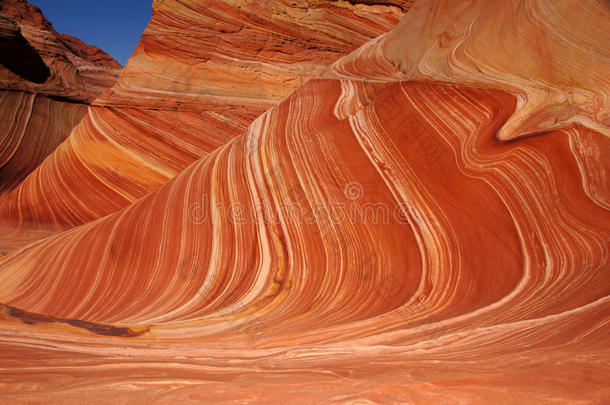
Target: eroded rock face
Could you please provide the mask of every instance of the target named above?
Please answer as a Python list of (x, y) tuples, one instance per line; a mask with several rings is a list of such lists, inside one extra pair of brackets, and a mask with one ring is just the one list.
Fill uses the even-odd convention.
[[(90, 103), (106, 89), (116, 82), (122, 67), (103, 51), (96, 47), (87, 45), (73, 37), (57, 33), (50, 22), (45, 18), (40, 9), (24, 0), (4, 0), (0, 6), (0, 40), (4, 43), (11, 40), (21, 53), (3, 52), (2, 58), (7, 60), (0, 65), (0, 89), (18, 90), (48, 96), (60, 97), (79, 103)], [(34, 74), (31, 80), (10, 68), (11, 65), (32, 66), (28, 68), (41, 72)], [(29, 63), (23, 62), (21, 57), (28, 52)], [(45, 67), (39, 66), (42, 61)]]
[[(399, 7), (395, 5), (355, 5), (341, 1), (236, 1), (167, 0), (154, 2), (154, 15), (116, 86), (97, 99), (82, 122), (76, 127), (68, 140), (17, 190), (0, 202), (0, 214), (10, 225), (21, 224), (64, 229), (108, 215), (130, 204), (164, 184), (192, 163), (243, 133), (254, 119), (324, 70), (334, 61), (395, 26), (402, 16), (408, 2)], [(54, 191), (42, 184), (41, 179), (60, 188)]]
[[(115, 213), (32, 244), (6, 255), (0, 263), (0, 333), (3, 397), (12, 400), (78, 401), (108, 394), (136, 402), (235, 402), (287, 403), (296, 397), (307, 403), (603, 403), (608, 397), (609, 353), (610, 271), (610, 147), (603, 103), (585, 108), (595, 97), (582, 99), (570, 120), (557, 108), (543, 113), (556, 116), (551, 125), (504, 139), (506, 128), (532, 112), (523, 95), (535, 90), (557, 89), (576, 94), (588, 83), (600, 83), (592, 92), (608, 94), (596, 70), (607, 63), (608, 43), (594, 40), (605, 34), (604, 19), (610, 12), (603, 2), (507, 2), (499, 9), (496, 2), (434, 1), (425, 3), (415, 18), (372, 40), (336, 62), (254, 120), (243, 133), (191, 165), (160, 188)], [(510, 21), (525, 16), (542, 22), (546, 11), (558, 22), (570, 20), (569, 29), (560, 24), (532, 24), (533, 40), (548, 45), (550, 54), (563, 49), (581, 56), (550, 72), (541, 60), (517, 57), (494, 42), (488, 53), (475, 52), (489, 40), (492, 22), (502, 39), (528, 28)], [(203, 100), (202, 84), (196, 81), (195, 90), (181, 97)], [(135, 76), (129, 89), (114, 88), (119, 97), (146, 80)], [(457, 22), (446, 30), (435, 24), (440, 18)], [(585, 56), (597, 64), (580, 66)]]
[(53, 151), (64, 141), (75, 126), (86, 115), (87, 105), (117, 80), (121, 66), (101, 50), (70, 36), (58, 34), (39, 9), (22, 0), (4, 0), (0, 6), (0, 194), (15, 188)]
[(50, 71), (36, 50), (28, 42), (22, 35), (18, 24), (12, 19), (4, 16), (0, 16), (0, 64), (23, 80), (40, 84), (45, 82), (50, 77)]
[(89, 61), (95, 64), (107, 67), (113, 69), (120, 69), (123, 67), (108, 54), (99, 48), (92, 45), (88, 45), (79, 39), (68, 34), (59, 34), (60, 41), (73, 53), (81, 58)]
[(50, 96), (42, 96), (31, 93), (15, 91), (0, 91), (0, 192), (7, 192), (17, 186), (50, 154), (64, 141), (71, 131), (86, 114), (87, 106), (79, 103), (60, 101)]
[[(517, 95), (520, 108), (500, 130), (498, 138), (503, 141), (513, 140), (520, 137), (563, 128), (578, 122), (610, 137), (610, 104), (608, 97), (610, 93), (610, 54), (608, 44), (608, 34), (603, 32), (610, 15), (610, 2), (602, 0), (587, 0), (578, 5), (565, 0), (551, 2), (544, 0), (529, 1), (526, 7), (520, 1), (490, 2), (483, 0), (457, 4), (447, 13), (434, 13), (439, 2), (419, 2), (389, 37), (384, 48), (384, 55), (411, 80), (433, 80), (499, 88)], [(418, 45), (405, 49), (403, 40), (409, 37)], [(529, 28), (525, 30), (509, 29), (508, 25)], [(500, 48), (492, 52), (494, 43)]]

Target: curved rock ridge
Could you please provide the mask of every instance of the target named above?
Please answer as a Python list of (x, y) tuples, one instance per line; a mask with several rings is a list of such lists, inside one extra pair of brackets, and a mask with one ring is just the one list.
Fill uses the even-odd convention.
[(321, 73), (330, 64), (373, 38), (392, 29), (398, 22), (409, 2), (394, 2), (400, 5), (355, 5), (342, 1), (215, 1), (168, 0), (155, 2), (153, 17), (116, 85), (94, 102), (87, 115), (65, 143), (18, 188), (0, 204), (0, 217), (11, 226), (31, 226), (64, 229), (102, 217), (130, 204), (164, 184), (190, 164), (221, 146), (244, 131), (255, 118), (293, 92), (309, 79)]
[[(12, 402), (43, 398), (53, 401), (77, 401), (111, 394), (126, 401), (171, 403), (236, 402), (283, 403), (300, 396), (296, 403), (604, 403), (609, 396), (610, 350), (610, 262), (610, 140), (594, 115), (505, 140), (501, 131), (523, 114), (522, 87), (498, 88), (500, 81), (468, 83), (460, 73), (432, 81), (433, 70), (417, 80), (400, 62), (421, 42), (410, 43), (409, 30), (402, 24), (393, 31), (368, 42), (254, 120), (246, 131), (194, 163), (157, 190), (110, 215), (35, 242), (0, 260), (0, 336), (3, 390), (0, 397)], [(501, 18), (495, 2), (487, 2), (488, 8), (466, 16), (472, 44), (485, 42), (489, 32), (474, 29)], [(424, 21), (458, 15), (476, 2), (438, 1), (423, 15)], [(564, 50), (597, 20), (573, 20)], [(543, 70), (527, 80), (562, 89), (562, 74), (550, 81)], [(521, 3), (518, 13), (503, 14), (505, 18), (545, 11), (534, 1)], [(523, 26), (497, 25), (500, 37), (508, 37)], [(515, 76), (531, 63), (525, 57), (509, 71)], [(553, 38), (553, 26), (544, 26), (535, 39)], [(592, 16), (600, 3), (582, 3), (582, 12)], [(595, 78), (595, 66), (584, 67), (580, 75)]]
[(0, 7), (0, 193), (5, 193), (19, 185), (69, 134), (86, 113), (88, 104), (116, 81), (121, 67), (118, 63), (96, 47), (86, 45), (76, 38), (58, 34), (39, 9), (22, 0), (5, 0)]
[[(434, 13), (440, 8), (446, 6), (447, 1), (419, 1), (385, 42), (384, 55), (411, 80), (432, 80), (481, 86), (490, 86), (508, 91), (518, 96), (519, 109), (499, 131), (498, 138), (504, 141), (561, 128), (577, 122), (610, 137), (610, 54), (608, 26), (610, 19), (610, 2), (603, 0), (585, 0), (581, 2), (539, 0), (490, 2), (486, 0), (460, 1), (446, 13)], [(403, 38), (410, 38), (414, 46), (405, 48)], [(511, 29), (518, 26), (528, 29)]]

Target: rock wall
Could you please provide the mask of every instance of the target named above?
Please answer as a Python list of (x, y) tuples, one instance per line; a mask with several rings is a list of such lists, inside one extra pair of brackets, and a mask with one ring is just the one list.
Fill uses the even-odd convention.
[(96, 47), (87, 45), (75, 38), (57, 33), (39, 9), (23, 0), (4, 0), (0, 6), (0, 120), (2, 127), (0, 134), (0, 194), (15, 188), (67, 137), (75, 126), (86, 115), (87, 106), (106, 89), (115, 83), (122, 67), (103, 51)]
[[(154, 2), (153, 17), (116, 85), (93, 103), (87, 115), (65, 143), (16, 190), (0, 202), (0, 216), (12, 227), (24, 223), (59, 230), (82, 224), (117, 211), (164, 184), (187, 167), (245, 131), (254, 119), (287, 96), (339, 58), (395, 26), (404, 13), (400, 7), (383, 5), (368, 6), (332, 1), (218, 1), (167, 0)], [(42, 184), (42, 180), (55, 185), (56, 190)]]
[[(605, 1), (476, 2), (439, 0), (416, 3), (392, 32), (379, 35), (332, 64), (252, 121), (246, 130), (200, 158), (156, 190), (111, 214), (30, 244), (0, 258), (0, 376), (4, 401), (105, 401), (110, 395), (118, 401), (179, 403), (604, 403), (608, 399), (610, 286), (610, 199), (607, 88), (608, 41), (601, 41), (610, 12)], [(156, 14), (142, 44), (161, 36), (161, 21), (175, 21), (173, 3), (156, 2)], [(220, 94), (240, 85), (238, 78), (229, 86), (207, 87), (197, 79), (182, 100), (207, 100), (213, 87)], [(220, 6), (179, 8), (182, 15), (241, 16), (241, 11)], [(143, 88), (146, 78), (126, 75), (113, 92), (127, 104), (139, 83)], [(154, 56), (142, 45), (126, 69), (154, 70)], [(169, 82), (165, 81), (167, 105), (181, 109)], [(67, 165), (73, 155), (60, 148), (53, 159)], [(530, 29), (530, 41), (498, 43), (498, 38), (518, 38)], [(278, 88), (273, 81), (259, 88), (268, 96)], [(173, 32), (177, 43), (194, 39)], [(74, 205), (70, 212), (79, 213), (87, 205)], [(247, 97), (266, 99), (259, 92)], [(544, 48), (545, 59), (534, 56)]]

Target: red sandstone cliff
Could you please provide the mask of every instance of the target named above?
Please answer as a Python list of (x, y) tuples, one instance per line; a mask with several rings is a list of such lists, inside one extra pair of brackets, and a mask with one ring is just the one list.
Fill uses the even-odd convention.
[[(120, 72), (121, 66), (103, 51), (68, 35), (57, 33), (50, 22), (46, 19), (38, 7), (32, 5), (23, 0), (4, 0), (0, 6), (0, 40), (3, 47), (11, 47), (11, 51), (3, 51), (0, 67), (0, 89), (20, 90), (43, 95), (65, 98), (75, 102), (89, 103), (115, 82)], [(45, 66), (40, 66), (40, 71), (36, 80), (30, 80), (26, 74), (12, 67), (18, 64), (22, 54), (18, 52), (21, 48), (29, 48)], [(34, 64), (28, 63), (28, 67)]]
[(88, 104), (115, 83), (122, 67), (103, 51), (68, 35), (58, 34), (39, 9), (23, 0), (3, 0), (0, 7), (0, 193), (15, 187), (30, 173), (68, 136), (72, 129), (85, 115)]
[[(314, 1), (167, 0), (154, 2), (152, 19), (116, 85), (95, 101), (85, 118), (56, 152), (17, 189), (0, 202), (0, 216), (5, 222), (64, 229), (102, 217), (130, 204), (164, 184), (196, 160), (210, 153), (245, 131), (255, 118), (302, 86), (306, 81), (322, 72), (332, 63), (375, 37), (392, 29), (403, 15), (408, 2), (394, 2), (400, 5), (353, 5), (344, 1), (318, 0)], [(56, 183), (61, 190), (54, 193), (39, 181)], [(87, 209), (74, 211), (76, 205)]]
[(92, 45), (88, 45), (79, 39), (68, 34), (59, 34), (58, 38), (72, 53), (95, 64), (107, 67), (113, 69), (122, 69), (121, 65), (109, 55), (98, 47)]
[[(607, 40), (608, 1), (532, 0), (434, 0), (417, 2), (389, 33), (374, 33), (389, 24), (386, 6), (352, 6), (349, 2), (295, 1), (223, 1), (167, 0), (155, 2), (155, 15), (118, 85), (101, 97), (69, 139), (9, 200), (16, 230), (46, 222), (71, 228), (0, 255), (0, 400), (9, 403), (53, 402), (196, 403), (514, 404), (607, 403), (610, 393), (610, 140), (609, 136), (610, 46)], [(89, 195), (76, 192), (79, 185), (92, 187)]]

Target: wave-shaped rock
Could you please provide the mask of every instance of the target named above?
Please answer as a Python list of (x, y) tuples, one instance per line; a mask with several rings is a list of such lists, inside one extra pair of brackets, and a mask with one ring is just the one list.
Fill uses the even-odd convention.
[[(610, 14), (603, 1), (506, 2), (438, 1), (417, 3), (393, 32), (377, 37), (336, 62), (254, 120), (245, 131), (196, 162), (155, 191), (112, 214), (23, 247), (0, 261), (0, 344), (3, 351), (2, 396), (11, 402), (39, 398), (54, 401), (93, 399), (98, 393), (127, 401), (185, 402), (410, 403), (557, 403), (602, 403), (607, 399), (610, 244), (609, 167), (605, 103), (585, 108), (595, 97), (580, 99), (572, 120), (559, 109), (543, 112), (558, 115), (549, 127), (530, 117), (534, 110), (523, 98), (533, 90), (560, 89), (577, 94), (586, 83), (601, 84), (590, 91), (603, 95), (607, 91), (594, 69), (567, 58), (552, 76), (542, 60), (512, 57), (513, 64), (502, 64), (513, 53), (495, 45), (486, 56), (473, 50), (490, 39), (488, 27), (493, 23), (498, 37), (507, 38), (527, 27), (511, 23), (511, 18), (545, 21), (544, 12), (558, 22), (570, 21), (568, 35), (559, 35), (568, 27), (559, 23), (529, 25), (548, 52), (571, 52), (605, 66), (608, 44), (597, 40), (605, 32), (603, 22)], [(437, 19), (455, 21), (447, 30), (438, 30)], [(412, 56), (420, 48), (422, 58)]]
[[(319, 74), (330, 64), (369, 40), (391, 29), (403, 14), (402, 8), (394, 5), (367, 6), (328, 1), (271, 1), (257, 2), (225, 1), (167, 1), (156, 2), (152, 19), (116, 86), (95, 101), (84, 120), (77, 126), (68, 140), (18, 189), (6, 198), (0, 207), (1, 216), (11, 223), (46, 224), (53, 229), (64, 229), (102, 217), (130, 204), (159, 187), (192, 163), (242, 133), (255, 118), (298, 88), (310, 78)], [(54, 190), (42, 184), (42, 179), (59, 187)]]

